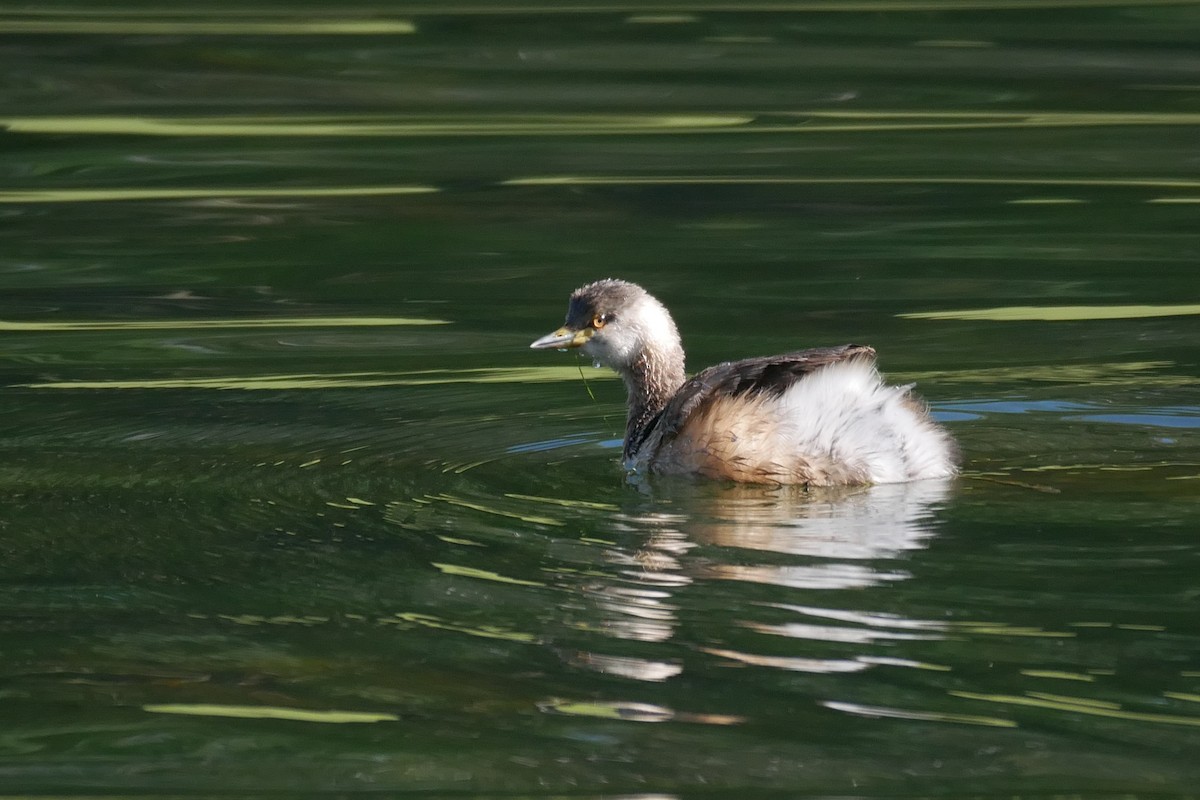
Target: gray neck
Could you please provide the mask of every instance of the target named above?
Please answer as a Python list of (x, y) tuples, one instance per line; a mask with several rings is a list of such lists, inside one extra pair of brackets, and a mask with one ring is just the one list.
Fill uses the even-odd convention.
[(628, 391), (628, 414), (623, 456), (627, 459), (635, 455), (643, 440), (646, 429), (685, 381), (684, 356), (681, 346), (677, 345), (663, 351), (643, 350), (621, 374)]

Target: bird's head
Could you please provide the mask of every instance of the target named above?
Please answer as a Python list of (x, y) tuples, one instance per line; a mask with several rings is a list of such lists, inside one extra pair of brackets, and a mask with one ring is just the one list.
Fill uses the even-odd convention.
[(672, 319), (663, 305), (638, 285), (615, 279), (605, 279), (580, 287), (571, 296), (564, 325), (557, 330), (534, 341), (530, 346), (534, 349), (564, 349), (578, 348), (586, 355), (601, 364), (623, 373), (647, 350), (673, 352), (680, 349), (679, 335)]

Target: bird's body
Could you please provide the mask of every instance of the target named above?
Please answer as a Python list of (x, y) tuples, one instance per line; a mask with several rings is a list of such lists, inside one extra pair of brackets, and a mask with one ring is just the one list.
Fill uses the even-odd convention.
[(683, 350), (675, 324), (662, 304), (636, 284), (606, 278), (573, 292), (564, 326), (530, 345), (536, 349), (579, 347), (588, 356), (620, 373), (628, 389), (628, 415), (623, 456), (630, 471), (699, 475), (742, 482), (823, 485), (890, 483), (954, 475), (957, 450), (950, 436), (930, 418), (922, 403), (911, 394), (910, 387), (886, 386), (875, 369), (873, 348), (855, 344), (721, 363), (686, 380)]

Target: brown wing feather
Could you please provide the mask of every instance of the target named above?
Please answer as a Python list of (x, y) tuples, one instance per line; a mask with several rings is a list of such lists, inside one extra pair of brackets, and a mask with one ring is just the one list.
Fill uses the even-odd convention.
[(644, 443), (657, 438), (656, 447), (666, 443), (676, 435), (692, 415), (719, 398), (746, 395), (761, 395), (778, 396), (798, 380), (824, 366), (855, 358), (874, 358), (875, 350), (867, 345), (848, 344), (836, 347), (810, 349), (779, 355), (754, 358), (718, 364), (699, 373), (682, 386), (630, 450), (635, 452)]

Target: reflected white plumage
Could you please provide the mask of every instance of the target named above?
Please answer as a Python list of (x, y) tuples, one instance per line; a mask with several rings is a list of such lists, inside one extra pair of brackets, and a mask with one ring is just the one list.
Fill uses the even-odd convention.
[(629, 470), (662, 473), (687, 473), (742, 482), (823, 485), (890, 483), (952, 476), (956, 471), (957, 449), (950, 435), (930, 418), (924, 404), (906, 387), (888, 386), (876, 371), (873, 348), (857, 345), (813, 349), (719, 364), (687, 379), (682, 345), (675, 323), (664, 306), (637, 284), (607, 278), (579, 288), (571, 296), (564, 326), (530, 344), (533, 349), (577, 349), (622, 376), (628, 391), (628, 416), (624, 445), (624, 463)]

